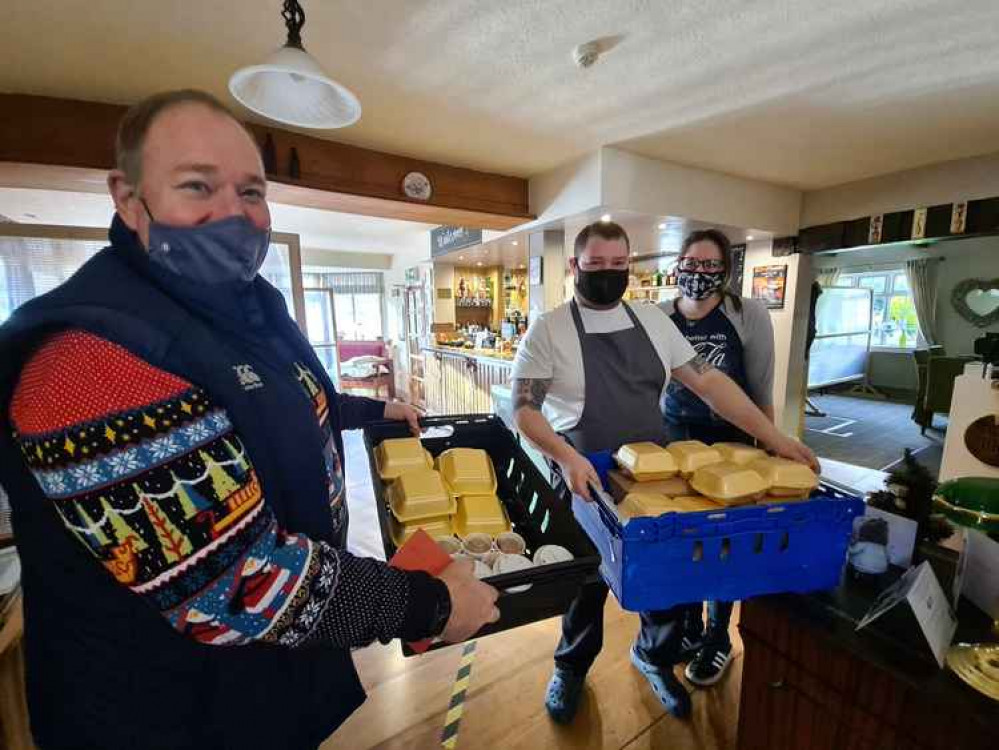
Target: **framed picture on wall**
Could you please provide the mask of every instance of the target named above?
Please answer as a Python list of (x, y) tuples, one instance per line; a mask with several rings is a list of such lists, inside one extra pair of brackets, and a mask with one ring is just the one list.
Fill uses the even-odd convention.
[(764, 300), (769, 309), (782, 309), (784, 306), (787, 270), (787, 265), (773, 265), (753, 267), (752, 292), (752, 298)]
[(528, 283), (531, 285), (539, 285), (543, 283), (543, 275), (542, 256), (534, 256), (529, 259), (528, 278)]

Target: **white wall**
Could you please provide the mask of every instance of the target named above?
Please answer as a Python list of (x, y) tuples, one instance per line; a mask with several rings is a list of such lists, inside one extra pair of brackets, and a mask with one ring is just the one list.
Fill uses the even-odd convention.
[(439, 263), (434, 265), (434, 323), (447, 324), (454, 324), (456, 319), (455, 306), (455, 301), (453, 297), (448, 299), (440, 299), (437, 294), (438, 290), (444, 289), (451, 290), (453, 296), (454, 282), (454, 266)]
[(331, 250), (313, 247), (302, 247), (301, 252), (302, 266), (318, 266), (345, 269), (384, 270), (391, 269), (393, 262), (393, 255), (383, 253), (365, 253)]
[(529, 205), (531, 213), (537, 217), (536, 224), (559, 219), (589, 210), (601, 203), (600, 167), (601, 151), (596, 151), (552, 170), (532, 177), (529, 181)]
[(786, 434), (799, 435), (804, 386), (804, 347), (807, 324), (811, 272), (809, 256), (796, 255), (774, 258), (771, 253), (772, 243), (768, 240), (747, 243), (743, 289), (743, 296), (751, 297), (753, 268), (759, 266), (788, 265), (784, 308), (771, 310), (770, 315), (774, 330), (775, 352), (775, 369), (773, 393), (776, 425)]
[(658, 216), (665, 215), (679, 216), (702, 221), (771, 232), (778, 236), (795, 234), (798, 228), (802, 194), (799, 190), (696, 168), (686, 167), (637, 155), (616, 148), (606, 147), (601, 150), (601, 205)]
[(805, 193), (801, 213), (801, 226), (806, 227), (913, 208), (995, 196), (999, 195), (999, 152), (989, 155), (946, 162)]

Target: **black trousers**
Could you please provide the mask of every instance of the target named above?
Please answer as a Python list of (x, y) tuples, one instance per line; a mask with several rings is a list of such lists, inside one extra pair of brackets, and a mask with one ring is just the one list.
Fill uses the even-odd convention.
[[(602, 649), (604, 628), (604, 607), (609, 591), (608, 586), (601, 580), (584, 585), (564, 616), (562, 624), (562, 636), (554, 656), (556, 665), (578, 674), (585, 674)], [(683, 633), (682, 616), (690, 605), (681, 605), (667, 610), (640, 613), (641, 624), (635, 643), (636, 651), (643, 660), (664, 668), (670, 668), (680, 661), (680, 646)], [(551, 478), (555, 490), (565, 503), (571, 504), (571, 495), (557, 466), (553, 464)]]
[[(609, 590), (603, 580), (585, 585), (563, 618), (562, 636), (555, 653), (555, 664), (578, 674), (585, 674), (602, 649), (604, 626), (604, 607)], [(670, 668), (680, 660), (680, 640), (682, 636), (681, 617), (686, 604), (668, 610), (640, 613), (641, 624), (635, 643), (636, 651), (643, 660), (666, 669)]]

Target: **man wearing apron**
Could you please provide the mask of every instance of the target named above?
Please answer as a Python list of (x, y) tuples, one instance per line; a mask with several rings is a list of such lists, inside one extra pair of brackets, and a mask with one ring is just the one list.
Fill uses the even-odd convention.
[[(817, 466), (813, 455), (805, 446), (781, 434), (733, 381), (699, 357), (662, 310), (652, 305), (632, 306), (621, 301), (628, 284), (630, 249), (627, 233), (615, 223), (603, 222), (586, 226), (577, 236), (569, 266), (575, 281), (574, 299), (534, 320), (517, 353), (512, 382), (515, 420), (520, 431), (546, 455), (552, 467), (553, 484), (569, 503), (573, 492), (590, 501), (589, 484), (600, 485), (597, 473), (584, 455), (614, 449), (625, 443), (641, 441), (667, 442), (666, 432), (658, 406), (672, 375), (711, 405), (715, 411), (781, 455)], [(609, 588), (602, 581), (584, 586), (563, 619), (563, 634), (555, 654), (555, 668), (546, 697), (546, 709), (555, 722), (570, 723), (577, 710), (587, 672), (603, 646), (603, 610)], [(631, 651), (631, 661), (645, 676), (665, 709), (680, 719), (690, 714), (690, 697), (672, 672), (679, 657), (678, 609), (640, 613), (641, 628)]]

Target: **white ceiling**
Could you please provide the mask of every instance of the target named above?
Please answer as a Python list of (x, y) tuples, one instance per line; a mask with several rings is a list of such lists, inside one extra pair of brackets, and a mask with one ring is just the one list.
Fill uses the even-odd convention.
[[(365, 112), (357, 126), (323, 135), (343, 142), (527, 177), (601, 145), (618, 144), (650, 156), (808, 188), (825, 186), (938, 161), (995, 151), (999, 116), (999, 3), (994, 0), (677, 0), (597, 2), (578, 0), (378, 0), (363, 3), (306, 1), (305, 44), (331, 74), (358, 93)], [(0, 90), (129, 103), (155, 91), (191, 85), (227, 97), (226, 80), (237, 67), (258, 62), (284, 40), (278, 1), (223, 0), (125, 3), (120, 0), (35, 0), (5, 5), (0, 62)], [(574, 45), (601, 36), (617, 36), (620, 42), (590, 70), (576, 70), (569, 57)]]
[[(290, 232), (298, 234), (302, 248), (336, 251), (387, 254), (415, 259), (429, 258), (430, 247), (429, 232), (434, 226), (405, 221), (347, 214), (275, 203), (271, 203), (272, 229), (277, 232)], [(0, 188), (0, 214), (16, 222), (108, 228), (114, 212), (113, 205), (108, 195), (16, 188)]]

